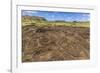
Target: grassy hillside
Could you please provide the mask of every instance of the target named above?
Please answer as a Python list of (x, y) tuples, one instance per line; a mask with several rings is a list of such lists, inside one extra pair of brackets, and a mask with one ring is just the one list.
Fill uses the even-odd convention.
[(22, 26), (30, 25), (41, 26), (66, 26), (79, 27), (90, 27), (89, 22), (74, 22), (76, 21), (72, 22), (58, 21), (48, 21), (44, 18), (43, 17), (31, 16), (22, 16)]

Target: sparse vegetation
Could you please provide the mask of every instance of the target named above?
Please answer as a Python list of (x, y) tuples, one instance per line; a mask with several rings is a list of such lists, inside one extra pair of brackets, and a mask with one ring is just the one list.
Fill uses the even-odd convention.
[(41, 17), (40, 18), (35, 16), (36, 17), (32, 16), (34, 17), (30, 16), (23, 16), (22, 19), (22, 23), (23, 21), (22, 26), (30, 25), (41, 26), (64, 26), (62, 25), (66, 26), (77, 27), (90, 27), (89, 22), (81, 22), (75, 21), (71, 22), (61, 21), (47, 21), (45, 18)]

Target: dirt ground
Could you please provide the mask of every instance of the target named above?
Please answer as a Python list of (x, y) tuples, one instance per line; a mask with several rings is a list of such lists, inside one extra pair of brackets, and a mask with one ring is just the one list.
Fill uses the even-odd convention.
[(71, 60), (82, 60), (89, 59), (90, 57), (90, 42), (89, 38), (90, 40), (89, 34), (90, 36), (90, 30), (89, 28), (81, 27), (75, 27), (59, 26), (50, 26), (40, 27), (29, 25), (25, 26), (23, 26), (22, 29), (22, 62), (31, 62), (48, 61), (54, 61)]

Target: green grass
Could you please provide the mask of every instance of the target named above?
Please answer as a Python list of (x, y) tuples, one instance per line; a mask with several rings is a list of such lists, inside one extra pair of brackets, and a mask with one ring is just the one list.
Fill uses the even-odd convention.
[(25, 16), (27, 17), (22, 17), (22, 26), (30, 25), (41, 26), (65, 26), (78, 27), (90, 27), (90, 23), (88, 22), (78, 22), (74, 21), (72, 22), (58, 21), (49, 21), (41, 19), (42, 20), (38, 20), (39, 17), (29, 17)]
[(89, 22), (76, 22), (78, 23), (70, 22), (46, 22), (42, 21), (44, 22), (22, 22), (22, 26), (30, 25), (41, 26), (66, 26), (79, 27), (90, 27), (90, 26)]

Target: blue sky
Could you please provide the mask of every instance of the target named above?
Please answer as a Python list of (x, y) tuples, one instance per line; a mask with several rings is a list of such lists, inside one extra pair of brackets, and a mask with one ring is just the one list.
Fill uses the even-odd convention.
[(27, 10), (22, 10), (22, 16), (36, 16), (43, 17), (49, 21), (53, 21), (57, 20), (64, 21), (90, 21), (90, 14), (89, 13), (85, 13), (73, 12), (59, 12), (45, 11), (41, 11)]

